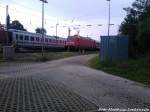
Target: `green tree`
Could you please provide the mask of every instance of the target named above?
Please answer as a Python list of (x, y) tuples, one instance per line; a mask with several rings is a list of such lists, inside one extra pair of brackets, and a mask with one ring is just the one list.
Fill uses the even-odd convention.
[(138, 19), (136, 11), (130, 8), (129, 8), (126, 10), (128, 14), (127, 15), (123, 22), (121, 24), (119, 29), (119, 33), (124, 35), (128, 35), (129, 37), (129, 55), (130, 57), (134, 57), (136, 53), (136, 49), (137, 45), (136, 36), (138, 32), (137, 25), (138, 27)]
[(145, 52), (149, 52), (150, 50), (150, 16), (148, 17), (147, 17), (144, 19), (142, 19), (144, 20), (139, 22), (138, 31), (139, 29), (137, 37), (138, 45), (140, 52), (144, 53)]
[(150, 48), (150, 38), (149, 40), (150, 34), (150, 4), (150, 0), (135, 0), (135, 1), (132, 5), (132, 7), (125, 8), (125, 10), (127, 13), (127, 15), (124, 20), (120, 26), (119, 31), (120, 34), (124, 34), (129, 36), (129, 52), (130, 56), (133, 56), (138, 53), (136, 51), (140, 52), (141, 53), (147, 52)]
[(24, 29), (24, 27), (18, 20), (14, 20), (14, 21), (11, 22), (13, 23), (10, 23), (9, 29), (14, 29), (19, 30), (26, 31), (28, 30)]
[[(35, 32), (38, 33), (42, 34), (42, 28), (37, 28), (36, 27)], [(43, 29), (44, 34), (48, 33), (47, 32), (46, 29)]]

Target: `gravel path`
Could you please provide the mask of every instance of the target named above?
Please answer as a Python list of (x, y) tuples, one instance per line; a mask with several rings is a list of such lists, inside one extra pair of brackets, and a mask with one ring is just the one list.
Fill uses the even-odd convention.
[[(27, 78), (30, 77), (52, 84), (61, 88), (65, 88), (78, 96), (78, 95), (87, 99), (91, 102), (93, 102), (94, 103), (88, 105), (96, 104), (98, 107), (103, 108), (125, 108), (123, 109), (132, 108), (139, 108), (141, 109), (146, 108), (150, 109), (150, 88), (149, 88), (142, 84), (115, 76), (105, 73), (104, 72), (92, 69), (86, 66), (89, 59), (93, 57), (95, 55), (91, 54), (93, 55), (78, 56), (59, 60), (44, 63), (22, 64), (9, 64), (1, 65), (0, 68), (0, 79), (2, 80), (10, 78), (23, 77)], [(90, 106), (93, 107), (95, 106)]]

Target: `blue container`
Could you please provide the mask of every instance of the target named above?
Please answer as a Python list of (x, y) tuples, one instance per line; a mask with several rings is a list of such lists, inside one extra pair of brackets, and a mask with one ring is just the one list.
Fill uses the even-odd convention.
[(127, 60), (128, 58), (128, 38), (127, 36), (119, 35), (117, 36), (101, 36), (100, 52), (100, 55), (101, 61), (108, 61), (123, 60)]

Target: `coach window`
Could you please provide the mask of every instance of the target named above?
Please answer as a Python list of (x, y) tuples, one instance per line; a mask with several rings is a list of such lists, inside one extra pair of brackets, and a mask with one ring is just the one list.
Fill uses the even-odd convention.
[(48, 42), (48, 39), (46, 37), (45, 42)]
[(30, 40), (33, 41), (34, 41), (34, 37), (31, 37)]
[(20, 35), (19, 40), (23, 40), (23, 35)]
[(39, 41), (39, 37), (36, 37), (36, 41), (40, 42)]
[(43, 38), (39, 39), (41, 40), (42, 43), (44, 39)]
[(18, 34), (16, 34), (16, 40), (18, 40)]
[(29, 40), (29, 36), (25, 36), (25, 40)]
[(57, 43), (59, 43), (59, 40), (56, 40)]
[(51, 39), (49, 39), (49, 42), (51, 42)]

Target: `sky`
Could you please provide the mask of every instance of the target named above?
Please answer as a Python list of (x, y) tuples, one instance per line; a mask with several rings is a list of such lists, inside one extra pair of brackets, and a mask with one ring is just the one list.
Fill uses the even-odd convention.
[[(108, 1), (104, 0), (47, 0), (48, 2), (45, 6), (45, 14), (44, 25), (47, 31), (48, 36), (49, 35), (56, 35), (56, 24), (60, 24), (58, 26), (58, 36), (65, 37), (69, 36), (68, 35), (68, 27), (72, 28), (71, 29), (71, 35), (73, 35), (77, 33), (77, 31), (80, 31), (80, 35), (83, 36), (87, 36), (92, 38), (96, 40), (99, 40), (100, 35), (107, 35), (108, 25)], [(19, 20), (24, 26), (27, 30), (31, 32), (35, 32), (36, 27), (41, 27), (42, 22), (41, 19), (41, 12), (42, 2), (39, 0), (0, 0), (0, 22), (5, 25), (6, 11), (6, 5), (10, 6), (9, 7), (9, 14), (11, 18), (11, 21), (15, 20)], [(123, 8), (131, 6), (131, 4), (135, 1), (133, 0), (111, 0), (111, 24), (115, 24), (111, 27), (110, 31), (110, 35), (116, 35), (118, 32), (118, 28), (121, 23), (126, 15), (126, 13), (123, 9)], [(98, 26), (98, 24), (102, 24), (102, 26)], [(93, 25), (91, 26), (86, 26), (88, 25)]]

